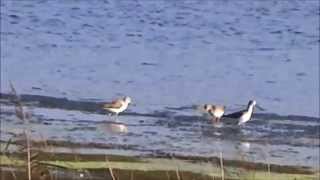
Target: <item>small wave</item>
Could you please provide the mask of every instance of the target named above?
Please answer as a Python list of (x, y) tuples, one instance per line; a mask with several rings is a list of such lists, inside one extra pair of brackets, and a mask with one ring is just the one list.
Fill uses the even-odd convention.
[[(31, 103), (33, 105), (37, 107), (51, 108), (55, 108), (65, 110), (74, 110), (83, 111), (100, 114), (105, 114), (105, 111), (101, 108), (103, 104), (100, 99), (85, 99), (87, 100), (91, 100), (93, 101), (72, 100), (65, 98), (52, 97), (48, 96), (24, 94), (20, 96), (22, 101), (27, 105)], [(194, 119), (199, 119), (199, 116), (195, 116), (189, 115), (191, 116), (180, 115), (169, 110), (178, 111), (191, 110), (197, 107), (194, 105), (188, 105), (190, 106), (172, 107), (165, 107), (166, 111), (160, 110), (149, 113), (129, 112), (124, 112), (123, 115), (136, 116), (140, 116), (160, 118), (169, 118), (173, 117), (178, 120), (184, 120), (186, 121)], [(281, 120), (304, 121), (320, 123), (320, 118), (316, 117), (297, 115), (281, 115), (274, 113), (255, 113), (252, 118), (267, 120)], [(0, 94), (1, 103), (5, 103), (10, 104), (10, 99), (12, 99), (12, 95), (3, 93)]]

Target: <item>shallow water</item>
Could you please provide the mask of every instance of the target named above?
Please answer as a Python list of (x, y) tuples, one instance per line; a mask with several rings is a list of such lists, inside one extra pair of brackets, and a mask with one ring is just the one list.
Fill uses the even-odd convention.
[[(22, 97), (22, 101), (26, 104), (28, 111), (32, 113), (31, 125), (33, 141), (40, 141), (45, 140), (55, 145), (54, 152), (74, 152), (86, 154), (111, 154), (153, 157), (169, 157), (173, 156), (184, 157), (195, 157), (208, 159), (214, 157), (218, 157), (222, 151), (225, 159), (262, 163), (296, 166), (304, 166), (317, 169), (319, 165), (319, 131), (320, 125), (319, 118), (300, 116), (281, 116), (273, 114), (256, 113), (251, 121), (241, 127), (237, 126), (235, 120), (224, 118), (220, 124), (213, 124), (195, 109), (182, 107), (175, 111), (170, 110), (145, 114), (134, 112), (127, 112), (118, 117), (107, 116), (101, 109), (99, 103), (75, 101), (70, 101), (66, 99), (28, 95)], [(9, 96), (3, 94), (1, 111), (5, 113), (1, 114), (2, 124), (1, 140), (7, 141), (12, 137), (23, 132), (24, 124), (16, 118), (12, 104), (8, 100)]]
[[(3, 123), (1, 131), (1, 140), (7, 141), (13, 134), (18, 134), (23, 126), (14, 116), (12, 104), (8, 103), (9, 81), (12, 81), (19, 93), (32, 95), (24, 98), (24, 103), (39, 102), (27, 106), (32, 109), (34, 138), (43, 137), (56, 142), (80, 143), (79, 150), (85, 153), (101, 153), (163, 156), (170, 154), (210, 157), (218, 156), (221, 151), (227, 159), (240, 159), (244, 157), (249, 161), (298, 166), (319, 167), (319, 64), (319, 2), (315, 0), (304, 1), (236, 1), (112, 1), (94, 1), (31, 0), (27, 1), (1, 1), (1, 94), (1, 119)], [(257, 109), (253, 120), (241, 128), (229, 123), (213, 126), (194, 109), (195, 105), (207, 103), (226, 104), (228, 113), (245, 107), (249, 99), (256, 99), (262, 110)], [(124, 95), (131, 96), (135, 104), (117, 120), (106, 116), (100, 108), (100, 103)], [(65, 151), (64, 147), (57, 147), (57, 151)]]

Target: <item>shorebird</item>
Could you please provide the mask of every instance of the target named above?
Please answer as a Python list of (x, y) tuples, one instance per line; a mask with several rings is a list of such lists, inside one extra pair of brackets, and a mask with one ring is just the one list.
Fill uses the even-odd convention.
[(250, 100), (248, 104), (246, 109), (241, 111), (236, 112), (223, 116), (225, 117), (237, 119), (239, 119), (238, 124), (238, 125), (242, 125), (243, 124), (250, 120), (252, 117), (252, 116), (256, 102), (255, 100)]
[(214, 118), (212, 119), (216, 122), (218, 122), (223, 115), (225, 111), (225, 106), (213, 105), (209, 104), (205, 104), (203, 107), (204, 110)]
[(107, 103), (103, 105), (103, 109), (104, 109), (112, 113), (116, 114), (116, 116), (119, 116), (117, 115), (127, 109), (128, 106), (131, 102), (131, 98), (127, 96), (126, 97), (115, 100), (110, 103)]

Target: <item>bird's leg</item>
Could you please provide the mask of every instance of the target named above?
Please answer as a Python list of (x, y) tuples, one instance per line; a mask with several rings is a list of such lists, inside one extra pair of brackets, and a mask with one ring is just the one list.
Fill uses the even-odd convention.
[(115, 116), (115, 121), (118, 122), (118, 113), (116, 113)]
[(106, 115), (108, 116), (107, 120), (113, 119), (112, 118), (112, 113), (110, 112)]

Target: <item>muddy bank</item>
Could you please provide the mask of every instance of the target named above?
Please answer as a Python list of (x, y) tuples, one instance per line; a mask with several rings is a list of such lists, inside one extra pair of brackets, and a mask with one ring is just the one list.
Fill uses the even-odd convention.
[[(112, 162), (133, 163), (139, 163), (143, 164), (151, 161), (168, 162), (172, 161), (173, 164), (175, 161), (188, 162), (194, 164), (195, 166), (199, 165), (201, 168), (201, 165), (209, 163), (213, 166), (218, 167), (220, 166), (221, 161), (220, 157), (206, 157), (188, 156), (184, 156), (172, 154), (161, 155), (157, 154), (152, 154), (140, 156), (126, 156), (107, 154), (75, 154), (70, 152), (68, 153), (54, 153), (39, 149), (37, 156), (37, 160), (43, 162), (43, 164), (48, 163), (52, 165), (63, 166), (63, 167), (72, 168), (76, 167), (76, 165), (71, 166), (72, 163), (79, 164), (83, 163), (84, 165), (82, 168), (88, 168), (99, 169), (100, 165), (99, 164), (104, 162), (107, 157), (107, 160)], [(231, 168), (235, 168), (243, 169), (249, 171), (268, 171), (274, 173), (301, 174), (314, 174), (318, 172), (318, 171), (309, 167), (297, 166), (286, 166), (274, 164), (260, 163), (256, 163), (250, 162), (243, 160), (242, 161), (234, 160), (222, 159), (225, 167)], [(26, 157), (26, 154), (20, 153), (1, 153), (1, 158), (4, 159), (7, 157), (22, 159)], [(97, 166), (86, 164), (88, 162), (95, 162)]]

